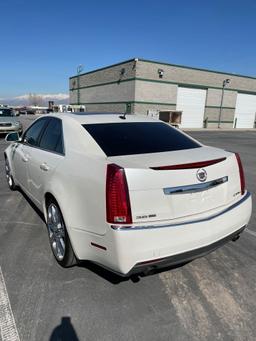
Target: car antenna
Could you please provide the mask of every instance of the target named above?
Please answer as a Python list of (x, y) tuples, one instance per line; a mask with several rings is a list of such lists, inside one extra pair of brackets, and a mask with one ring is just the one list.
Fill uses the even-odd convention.
[(126, 113), (124, 113), (118, 117), (121, 119), (124, 119), (125, 121), (126, 117)]

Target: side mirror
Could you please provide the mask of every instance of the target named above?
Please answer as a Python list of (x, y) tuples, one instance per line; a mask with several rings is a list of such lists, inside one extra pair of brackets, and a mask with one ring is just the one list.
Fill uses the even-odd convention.
[(9, 133), (5, 138), (6, 141), (9, 142), (13, 142), (20, 141), (20, 138), (18, 133), (16, 132), (11, 132), (13, 133)]

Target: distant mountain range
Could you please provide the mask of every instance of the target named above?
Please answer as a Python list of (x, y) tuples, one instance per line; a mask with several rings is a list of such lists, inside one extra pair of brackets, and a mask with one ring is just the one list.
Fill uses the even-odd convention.
[(48, 101), (54, 101), (55, 104), (69, 104), (69, 95), (65, 93), (47, 94), (36, 94), (32, 93), (34, 94), (26, 94), (14, 97), (6, 98), (0, 98), (0, 104), (6, 104), (12, 106), (25, 106), (33, 104), (32, 102), (31, 104), (31, 97), (36, 96), (39, 98), (39, 102), (40, 101), (39, 105), (44, 106), (48, 106)]

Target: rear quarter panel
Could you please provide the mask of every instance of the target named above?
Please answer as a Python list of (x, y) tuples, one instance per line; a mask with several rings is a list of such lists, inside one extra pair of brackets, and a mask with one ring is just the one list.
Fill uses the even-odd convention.
[(92, 141), (88, 140), (86, 133), (77, 123), (71, 124), (63, 121), (63, 126), (65, 150), (65, 156), (63, 160), (56, 169), (54, 174), (50, 180), (45, 186), (44, 193), (50, 192), (56, 199), (61, 209), (68, 230), (72, 229), (76, 229), (100, 235), (104, 235), (107, 227), (105, 213), (105, 182), (106, 170), (104, 154), (94, 146), (92, 145)]

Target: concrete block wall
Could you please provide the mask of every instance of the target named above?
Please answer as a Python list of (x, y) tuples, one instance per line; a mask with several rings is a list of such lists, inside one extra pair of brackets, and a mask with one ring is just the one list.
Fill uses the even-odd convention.
[(137, 103), (137, 101), (134, 105), (134, 110), (133, 112), (137, 114), (147, 115), (148, 110), (159, 111), (163, 111), (176, 110), (176, 105), (170, 105), (166, 104), (166, 105), (143, 103)]
[[(220, 109), (223, 80), (227, 78), (231, 80), (230, 84), (225, 88), (223, 100), (221, 120), (221, 127), (232, 128), (233, 126), (237, 94), (240, 92), (245, 93), (252, 93), (256, 94), (256, 78), (241, 76), (225, 73), (192, 68), (143, 60), (139, 60), (136, 66), (136, 82), (135, 89), (142, 87), (147, 90), (148, 93), (152, 94), (151, 101), (157, 100), (162, 96), (158, 94), (163, 88), (165, 97), (169, 87), (169, 95), (174, 94), (173, 86), (176, 86), (176, 92), (179, 86), (186, 87), (207, 89), (207, 94), (204, 119), (208, 118), (208, 127), (217, 127)], [(145, 96), (141, 90), (138, 94), (137, 90), (135, 96), (137, 101), (143, 100)], [(159, 77), (158, 69), (162, 69), (164, 73), (162, 78)], [(172, 97), (173, 104), (176, 104), (177, 95)], [(145, 86), (146, 82), (149, 85)]]
[[(101, 108), (101, 110), (107, 111), (110, 109), (118, 112), (120, 108), (126, 108), (126, 102), (134, 102), (135, 86), (134, 77), (135, 79), (135, 64), (133, 60), (122, 63), (116, 64), (110, 67), (108, 67), (82, 74), (79, 76), (80, 94), (80, 103), (86, 106), (87, 110), (99, 110), (96, 108)], [(78, 104), (78, 76), (74, 76), (69, 79), (70, 97), (70, 104)], [(122, 73), (122, 68), (125, 71)]]
[[(225, 87), (222, 110), (221, 126), (232, 128), (234, 120), (236, 101), (238, 92), (245, 93), (256, 94), (256, 78), (192, 68), (188, 67), (149, 61), (141, 59), (137, 60), (134, 59), (80, 75), (80, 103), (86, 106), (87, 111), (95, 110), (110, 111), (126, 111), (127, 105), (129, 105), (132, 113), (146, 114), (148, 110), (175, 110), (176, 108), (178, 87), (186, 87), (206, 89), (207, 93), (205, 108), (204, 118), (208, 120), (208, 127), (216, 127), (218, 123), (222, 91), (223, 80), (228, 78), (232, 81)], [(70, 104), (77, 104), (78, 95), (77, 90), (78, 80), (77, 76), (70, 78)], [(159, 78), (159, 69), (163, 69), (163, 77)], [(124, 73), (120, 74), (122, 69), (124, 69)]]
[(167, 104), (172, 105), (176, 105), (177, 93), (177, 85), (161, 83), (153, 83), (145, 81), (137, 81), (136, 79), (135, 90), (135, 101), (142, 102), (162, 103), (163, 105)]
[[(121, 81), (135, 77), (135, 69), (134, 62), (135, 61), (131, 60), (126, 62), (116, 64), (109, 67), (105, 67), (97, 70), (80, 74), (80, 88), (85, 87), (92, 86), (105, 83), (116, 82)], [(77, 89), (77, 75), (69, 78), (69, 89)], [(125, 70), (124, 74), (121, 76), (120, 72), (123, 67)]]
[(86, 107), (86, 111), (93, 112), (126, 112), (126, 104), (124, 103), (105, 103), (101, 104), (87, 104)]
[[(134, 93), (135, 81), (129, 81), (131, 82), (112, 83), (110, 84), (80, 89), (80, 103), (84, 104), (91, 103), (96, 103), (96, 104), (101, 102), (105, 103), (110, 102), (129, 102), (134, 101)], [(78, 89), (71, 92), (70, 99), (71, 97), (71, 103), (77, 103), (78, 93), (77, 95)]]
[[(256, 93), (256, 78), (250, 77), (240, 76), (221, 72), (198, 69), (187, 67), (149, 61), (143, 60), (139, 60), (136, 67), (136, 78), (141, 78), (163, 82), (172, 82), (179, 85), (184, 86), (192, 86), (202, 88), (217, 88), (221, 89), (222, 87), (223, 80), (228, 78), (231, 79), (231, 83), (227, 87), (227, 88), (244, 91), (251, 91)], [(163, 78), (159, 78), (158, 69), (163, 69), (164, 73)]]

